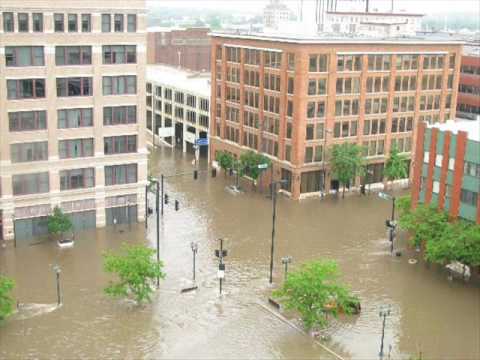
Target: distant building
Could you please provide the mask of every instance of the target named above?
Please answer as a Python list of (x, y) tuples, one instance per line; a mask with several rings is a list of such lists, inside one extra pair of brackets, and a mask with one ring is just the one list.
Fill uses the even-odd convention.
[(162, 64), (179, 67), (194, 71), (210, 71), (210, 46), (208, 34), (210, 28), (174, 28), (152, 27), (147, 29), (147, 64)]
[[(422, 37), (390, 38), (380, 39), (362, 36), (351, 37), (323, 34), (308, 37), (296, 34), (236, 33), (212, 33), (212, 80), (210, 140), (211, 160), (215, 160), (215, 151), (227, 151), (237, 156), (250, 149), (268, 156), (273, 162), (273, 175), (275, 180), (284, 179), (290, 181), (282, 189), (296, 199), (312, 196), (338, 189), (338, 181), (332, 174), (323, 154), (334, 144), (351, 142), (364, 146), (370, 175), (365, 179), (356, 179), (350, 186), (357, 187), (362, 183), (383, 183), (383, 167), (392, 145), (410, 158), (415, 142), (415, 126), (419, 121), (442, 122), (455, 117), (456, 102), (462, 43), (455, 41), (437, 41)], [(270, 175), (266, 173), (261, 180), (267, 184)]]
[(292, 12), (282, 0), (270, 0), (270, 3), (264, 8), (263, 12), (264, 22), (264, 26), (270, 28), (277, 28), (280, 23), (290, 20), (292, 16)]
[(413, 36), (415, 36), (417, 31), (421, 29), (422, 14), (396, 13), (387, 12), (383, 13), (377, 12), (347, 12), (327, 11), (324, 20), (324, 25), (321, 30), (325, 32), (337, 33), (358, 34), (376, 37)]
[(412, 201), (414, 208), (419, 203), (432, 204), (445, 211), (453, 218), (460, 217), (480, 224), (480, 120), (473, 121), (466, 120), (457, 122), (449, 121), (443, 124), (428, 125), (421, 121), (417, 127), (417, 149), (413, 174)]
[(459, 88), (457, 104), (457, 116), (463, 118), (475, 119), (480, 118), (480, 43), (475, 46), (465, 45), (462, 57), (461, 64)]
[[(146, 119), (147, 135), (147, 144), (156, 145), (162, 142), (171, 146), (180, 145), (183, 151), (194, 152), (195, 139), (208, 138), (210, 95), (210, 73), (191, 72), (172, 67), (161, 65), (148, 65), (146, 78), (147, 82), (147, 95), (146, 99), (147, 107)], [(207, 152), (207, 147), (201, 147), (200, 152), (203, 154)]]

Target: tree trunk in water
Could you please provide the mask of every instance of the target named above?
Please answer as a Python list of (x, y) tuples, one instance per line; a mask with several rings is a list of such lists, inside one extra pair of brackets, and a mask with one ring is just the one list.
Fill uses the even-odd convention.
[(345, 192), (345, 184), (343, 184), (342, 195), (342, 200), (344, 198)]

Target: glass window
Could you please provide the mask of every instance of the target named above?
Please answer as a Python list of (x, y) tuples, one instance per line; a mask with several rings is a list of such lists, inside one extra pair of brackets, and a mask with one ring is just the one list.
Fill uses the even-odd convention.
[(8, 113), (9, 119), (9, 131), (13, 132), (16, 131), (24, 131), (43, 130), (47, 128), (46, 111), (22, 111), (20, 112), (12, 112)]
[(84, 32), (91, 32), (91, 15), (89, 14), (82, 14), (81, 17), (81, 31)]
[(78, 139), (60, 140), (58, 145), (59, 157), (61, 159), (69, 158), (90, 157), (94, 155), (93, 151), (94, 139), (90, 138), (83, 139)]
[(43, 161), (48, 160), (48, 141), (43, 141), (41, 142), (26, 142), (14, 144), (10, 144), (10, 148), (11, 162), (14, 163), (24, 162)]
[(59, 172), (60, 182), (60, 190), (68, 190), (93, 187), (95, 184), (95, 168), (83, 168), (81, 169), (64, 170)]
[(43, 32), (43, 14), (41, 13), (33, 13), (32, 16), (32, 18), (33, 32)]
[(130, 32), (136, 32), (137, 28), (137, 15), (135, 14), (128, 14), (127, 17), (127, 31)]
[(77, 14), (68, 14), (68, 32), (77, 32), (78, 30), (78, 18)]
[(18, 31), (21, 32), (28, 32), (29, 30), (29, 15), (26, 13), (18, 13)]
[(54, 31), (57, 32), (63, 32), (65, 31), (64, 24), (64, 14), (63, 14), (58, 13), (54, 14)]
[(14, 195), (22, 195), (38, 193), (45, 193), (49, 191), (49, 172), (44, 172), (42, 173), (24, 174), (12, 176), (12, 187)]
[(14, 14), (11, 12), (4, 12), (3, 15), (3, 28), (4, 32), (14, 32)]
[(56, 65), (60, 66), (63, 65), (91, 65), (92, 61), (92, 50), (91, 46), (55, 46), (55, 55)]
[(88, 127), (93, 126), (93, 109), (89, 108), (83, 108), (79, 109), (63, 109), (57, 111), (58, 124), (58, 128), (62, 129), (67, 128), (71, 128)]
[(114, 31), (117, 32), (123, 32), (124, 30), (124, 15), (122, 14), (115, 14), (114, 17)]
[(74, 77), (74, 78), (56, 78), (57, 90), (57, 97), (86, 96), (93, 96), (92, 82), (92, 78), (83, 77), (81, 78)]
[(102, 32), (111, 32), (111, 15), (109, 14), (102, 14)]
[(45, 79), (24, 79), (20, 80), (7, 80), (7, 99), (22, 99), (37, 98), (41, 98), (45, 97)]
[(43, 46), (5, 46), (5, 59), (7, 67), (12, 66), (44, 66), (44, 50)]

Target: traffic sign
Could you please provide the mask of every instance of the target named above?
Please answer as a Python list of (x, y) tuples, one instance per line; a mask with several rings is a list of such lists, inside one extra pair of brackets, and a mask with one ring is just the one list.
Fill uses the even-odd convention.
[(268, 164), (266, 163), (262, 164), (260, 164), (256, 167), (259, 169), (266, 169), (268, 168)]
[(208, 138), (199, 138), (195, 140), (195, 144), (199, 146), (208, 146), (209, 142)]

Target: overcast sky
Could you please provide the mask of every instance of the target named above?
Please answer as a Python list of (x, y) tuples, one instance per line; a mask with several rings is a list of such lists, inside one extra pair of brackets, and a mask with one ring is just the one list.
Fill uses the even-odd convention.
[[(265, 5), (270, 1), (267, 0), (147, 0), (147, 6), (158, 8), (163, 6), (168, 7), (184, 8), (215, 9), (223, 10), (256, 12), (260, 14)], [(395, 10), (405, 10), (409, 12), (419, 12), (427, 15), (441, 12), (456, 11), (466, 11), (471, 13), (472, 15), (476, 13), (480, 16), (480, 0), (394, 0)], [(371, 9), (377, 8), (380, 10), (385, 10), (390, 9), (391, 0), (370, 0), (371, 4)], [(315, 0), (303, 0), (304, 4), (304, 13), (311, 13), (314, 8)], [(300, 0), (285, 0), (285, 2), (293, 11), (298, 11)], [(345, 3), (351, 3), (353, 6), (362, 7), (362, 0), (338, 0), (338, 4)]]

